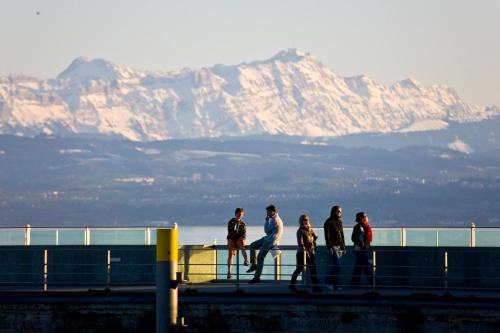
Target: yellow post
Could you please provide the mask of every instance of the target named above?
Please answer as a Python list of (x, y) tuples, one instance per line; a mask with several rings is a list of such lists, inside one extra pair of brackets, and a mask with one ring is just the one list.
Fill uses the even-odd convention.
[(156, 274), (156, 333), (174, 332), (177, 324), (178, 310), (178, 285), (177, 281), (178, 261), (178, 229), (175, 223), (174, 228), (166, 229), (157, 229)]

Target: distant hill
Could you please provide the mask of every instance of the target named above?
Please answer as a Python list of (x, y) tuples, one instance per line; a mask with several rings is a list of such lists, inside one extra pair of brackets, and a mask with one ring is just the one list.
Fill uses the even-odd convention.
[(479, 226), (500, 226), (500, 156), (499, 152), (469, 154), (445, 148), (410, 146), (394, 150), (366, 147), (342, 147), (324, 143), (271, 141), (262, 139), (207, 139), (142, 142), (97, 139), (40, 137), (26, 138), (0, 135), (0, 225), (141, 225), (164, 221), (174, 221), (184, 225), (224, 225), (236, 207), (245, 206), (247, 223), (261, 226), (264, 209), (270, 203), (276, 203), (288, 227), (295, 227), (299, 215), (306, 212), (311, 215), (314, 226), (320, 227), (333, 204), (341, 204), (344, 208), (346, 225), (352, 224), (356, 211), (368, 211), (372, 224), (388, 226), (415, 225), (468, 226), (472, 220)]

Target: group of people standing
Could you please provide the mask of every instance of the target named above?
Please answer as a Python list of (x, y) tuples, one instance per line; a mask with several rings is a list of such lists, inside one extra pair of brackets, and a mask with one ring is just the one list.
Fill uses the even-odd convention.
[[(283, 232), (283, 223), (274, 205), (269, 205), (266, 209), (266, 215), (264, 229), (266, 235), (250, 244), (250, 262), (247, 257), (246, 247), (246, 225), (243, 220), (244, 208), (236, 208), (234, 217), (228, 223), (228, 269), (227, 278), (231, 280), (231, 271), (232, 259), (237, 253), (241, 249), (245, 267), (251, 264), (247, 272), (255, 272), (253, 278), (248, 282), (251, 284), (260, 282), (265, 257), (269, 251), (276, 251)], [(313, 292), (322, 292), (317, 274), (316, 255), (317, 248), (316, 241), (318, 236), (314, 231), (310, 223), (310, 218), (306, 213), (299, 217), (299, 226), (296, 233), (297, 239), (296, 268), (292, 275), (289, 288), (294, 292), (298, 291), (295, 285), (297, 278), (303, 271), (306, 265), (310, 272)], [(327, 254), (330, 260), (330, 269), (325, 281), (326, 287), (330, 290), (338, 290), (338, 277), (342, 264), (342, 258), (346, 253), (346, 249), (342, 221), (342, 208), (336, 205), (332, 207), (329, 218), (324, 222), (324, 232)], [(356, 224), (351, 235), (356, 257), (351, 284), (355, 286), (359, 285), (362, 271), (364, 271), (371, 285), (373, 281), (373, 275), (369, 260), (368, 250), (373, 238), (372, 228), (369, 223), (368, 216), (363, 212), (358, 212), (356, 216)], [(260, 251), (256, 257), (256, 250)]]

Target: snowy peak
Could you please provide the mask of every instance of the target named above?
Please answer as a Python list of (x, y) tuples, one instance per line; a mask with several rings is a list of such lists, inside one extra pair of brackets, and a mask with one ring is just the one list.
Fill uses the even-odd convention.
[(401, 87), (405, 89), (415, 89), (417, 90), (421, 88), (422, 87), (421, 83), (417, 80), (412, 78), (407, 78), (396, 83), (395, 86), (397, 86)]
[(110, 81), (120, 79), (128, 78), (133, 75), (133, 71), (127, 68), (123, 68), (108, 61), (101, 59), (91, 59), (84, 57), (79, 57), (72, 62), (62, 73), (58, 75), (57, 80), (62, 81), (67, 81), (71, 84), (79, 84), (94, 80), (105, 80)]
[(282, 51), (281, 51), (271, 58), (269, 60), (270, 62), (274, 61), (289, 62), (297, 62), (309, 57), (310, 59), (311, 55), (310, 54), (296, 49), (286, 49)]
[(440, 130), (452, 123), (476, 122), (500, 115), (500, 109), (494, 105), (486, 109), (464, 102), (453, 89), (444, 85), (424, 86), (415, 79), (402, 80), (391, 86), (382, 85), (363, 75), (344, 78), (325, 66), (311, 54), (294, 49), (286, 49), (266, 60), (230, 66), (224, 65), (198, 69), (184, 69), (174, 72), (147, 72), (117, 65), (102, 59), (77, 58), (54, 80), (40, 80), (20, 76), (0, 78), (0, 133), (31, 136), (43, 133), (54, 135), (106, 135), (140, 141), (161, 140), (172, 138), (187, 138), (276, 134), (300, 136), (339, 136), (349, 134), (371, 132), (383, 133)]
[(349, 77), (344, 79), (347, 85), (351, 90), (354, 93), (366, 98), (376, 94), (380, 91), (381, 87), (375, 82), (365, 75), (358, 75), (360, 76)]
[(323, 66), (323, 65), (319, 60), (309, 53), (305, 52), (295, 49), (286, 49), (279, 52), (272, 57), (265, 60), (261, 60), (253, 61), (249, 63), (243, 63), (239, 66), (247, 66), (272, 65), (276, 65), (278, 64), (287, 66), (288, 65), (298, 65), (307, 63), (312, 64)]

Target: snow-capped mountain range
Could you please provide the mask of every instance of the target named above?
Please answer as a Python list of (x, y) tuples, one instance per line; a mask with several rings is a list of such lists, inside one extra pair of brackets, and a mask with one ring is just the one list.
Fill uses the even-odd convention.
[(101, 59), (76, 58), (56, 79), (45, 80), (19, 75), (0, 77), (0, 134), (31, 136), (42, 134), (61, 136), (76, 135), (110, 135), (137, 141), (149, 141), (176, 138), (187, 138), (273, 134), (308, 136), (340, 136), (348, 134), (371, 132), (385, 133), (436, 130), (446, 128), (449, 123), (477, 122), (500, 115), (500, 108), (493, 106), (485, 108), (469, 104), (462, 100), (453, 89), (444, 85), (423, 86), (415, 79), (407, 79), (390, 86), (379, 84), (366, 76), (342, 77), (324, 65), (312, 55), (289, 48), (269, 59), (231, 66), (219, 65), (208, 68), (182, 70), (174, 72), (151, 72), (123, 67)]

